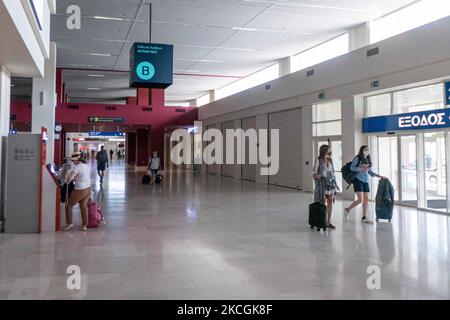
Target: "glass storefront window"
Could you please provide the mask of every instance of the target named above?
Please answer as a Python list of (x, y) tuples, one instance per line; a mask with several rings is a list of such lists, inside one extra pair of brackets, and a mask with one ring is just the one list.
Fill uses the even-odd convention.
[(442, 108), (444, 108), (443, 95), (443, 83), (434, 85), (416, 88), (411, 89), (397, 92), (394, 93), (394, 110), (395, 114), (399, 114), (412, 112), (432, 110)]
[(391, 102), (391, 95), (389, 92), (388, 94), (384, 94), (375, 96), (367, 97), (366, 104), (367, 105), (366, 114), (367, 117), (371, 117), (389, 115), (392, 113)]

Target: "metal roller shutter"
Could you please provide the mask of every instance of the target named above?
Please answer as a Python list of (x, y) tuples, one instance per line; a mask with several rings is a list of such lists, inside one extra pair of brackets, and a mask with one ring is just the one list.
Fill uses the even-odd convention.
[[(242, 180), (256, 181), (256, 175), (257, 165), (245, 164), (243, 165), (242, 166)], [(249, 129), (256, 129), (256, 117), (250, 117), (252, 118), (247, 118), (242, 120), (242, 128), (245, 132)], [(245, 140), (245, 145), (243, 142), (243, 146), (245, 149), (245, 163), (248, 163), (249, 159), (249, 142)]]
[(279, 129), (280, 135), (280, 166), (278, 174), (269, 177), (269, 183), (271, 184), (298, 189), (302, 189), (302, 165), (303, 161), (302, 132), (302, 108), (296, 109), (284, 112), (276, 113), (269, 115), (269, 129)]
[[(224, 163), (222, 166), (222, 175), (228, 177), (234, 177), (234, 170), (235, 166), (233, 165), (226, 164), (226, 155), (227, 157), (226, 148), (227, 143), (226, 138), (226, 130), (229, 129), (235, 129), (235, 123), (234, 121), (230, 121), (228, 122), (222, 123), (222, 133), (224, 138), (223, 155)], [(235, 146), (235, 161), (236, 159), (236, 144)]]

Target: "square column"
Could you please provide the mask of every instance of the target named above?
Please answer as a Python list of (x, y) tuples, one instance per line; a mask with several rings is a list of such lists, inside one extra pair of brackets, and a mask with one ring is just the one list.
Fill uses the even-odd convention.
[(48, 133), (47, 152), (47, 156), (46, 163), (54, 163), (54, 157), (55, 135), (54, 129), (55, 127), (55, 109), (57, 104), (56, 91), (56, 59), (57, 49), (55, 43), (50, 43), (50, 58), (45, 61), (45, 73), (44, 78), (33, 78), (32, 103), (32, 133), (36, 134), (41, 133), (41, 129), (42, 127), (46, 128)]
[(149, 157), (149, 131), (147, 130), (137, 130), (136, 133), (136, 166), (139, 167), (145, 167), (148, 165)]
[[(10, 127), (10, 121), (11, 79), (10, 71), (4, 66), (0, 65), (0, 181), (4, 181), (3, 176), (7, 174), (3, 169), (5, 165), (2, 161), (3, 157), (6, 157), (3, 153), (6, 148), (6, 139), (9, 133)], [(0, 183), (0, 200), (5, 201), (2, 183)], [(3, 211), (0, 207), (0, 228), (1, 226), (1, 220), (3, 220)]]
[(287, 75), (291, 73), (292, 67), (292, 57), (289, 56), (279, 61), (279, 76), (280, 78)]
[[(364, 98), (362, 97), (350, 97), (342, 99), (342, 122), (343, 160), (343, 164), (352, 161), (354, 157), (358, 152), (360, 147), (363, 145), (368, 144), (368, 138), (362, 132), (362, 122), (365, 113)], [(346, 189), (347, 186), (344, 181), (343, 196), (344, 198), (350, 200), (354, 200), (353, 188)]]
[(11, 76), (9, 70), (5, 67), (0, 65), (0, 137), (7, 137), (9, 133), (10, 129), (10, 116), (11, 94)]
[(349, 31), (349, 50), (350, 52), (367, 46), (370, 45), (370, 22), (367, 22), (353, 28)]
[[(269, 128), (269, 119), (268, 114), (261, 114), (256, 116), (256, 129), (258, 133), (258, 137), (259, 135), (259, 130), (264, 129), (268, 130)], [(256, 183), (267, 184), (269, 183), (269, 178), (270, 177), (261, 175), (261, 168), (264, 168), (263, 167), (258, 160), (258, 163), (256, 166)], [(259, 149), (260, 145), (258, 148), (258, 158), (259, 160)]]

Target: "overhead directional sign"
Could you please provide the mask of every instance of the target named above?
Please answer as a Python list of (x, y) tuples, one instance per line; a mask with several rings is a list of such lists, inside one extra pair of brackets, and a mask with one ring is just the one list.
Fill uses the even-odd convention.
[(120, 132), (89, 132), (89, 136), (92, 137), (124, 137), (125, 135), (124, 133)]
[(165, 89), (173, 84), (173, 46), (169, 45), (149, 43), (134, 43), (131, 49), (130, 56), (130, 66), (131, 70), (130, 87), (137, 88), (154, 88)]
[(125, 118), (121, 117), (101, 117), (92, 116), (88, 117), (88, 122), (91, 123), (125, 123)]
[(386, 116), (372, 117), (363, 119), (363, 133), (374, 133), (404, 131), (426, 130), (450, 128), (450, 109), (438, 109), (435, 110)]

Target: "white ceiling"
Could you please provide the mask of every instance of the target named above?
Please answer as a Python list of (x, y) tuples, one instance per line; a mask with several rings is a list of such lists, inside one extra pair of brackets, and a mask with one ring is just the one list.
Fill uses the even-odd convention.
[[(299, 52), (340, 34), (350, 28), (415, 1), (412, 0), (249, 0), (153, 0), (153, 42), (175, 44), (175, 83), (166, 92), (166, 100), (182, 102), (197, 98), (212, 89), (218, 88), (273, 64), (276, 60)], [(53, 17), (51, 37), (58, 45), (58, 66), (79, 69), (95, 69), (127, 71), (129, 67), (129, 50), (134, 41), (147, 42), (149, 38), (149, 0), (57, 0), (57, 15)], [(119, 72), (65, 71), (64, 78), (72, 101), (101, 101), (118, 102), (126, 97), (135, 95), (135, 90), (128, 88), (128, 73)], [(81, 7), (82, 14), (82, 29), (73, 31), (66, 29), (66, 7), (75, 4)], [(127, 19), (123, 21), (116, 21), (95, 19), (95, 16)], [(108, 54), (113, 56), (93, 56), (89, 53)], [(86, 89), (99, 87), (101, 91), (91, 91)], [(105, 78), (87, 76), (97, 73)]]

